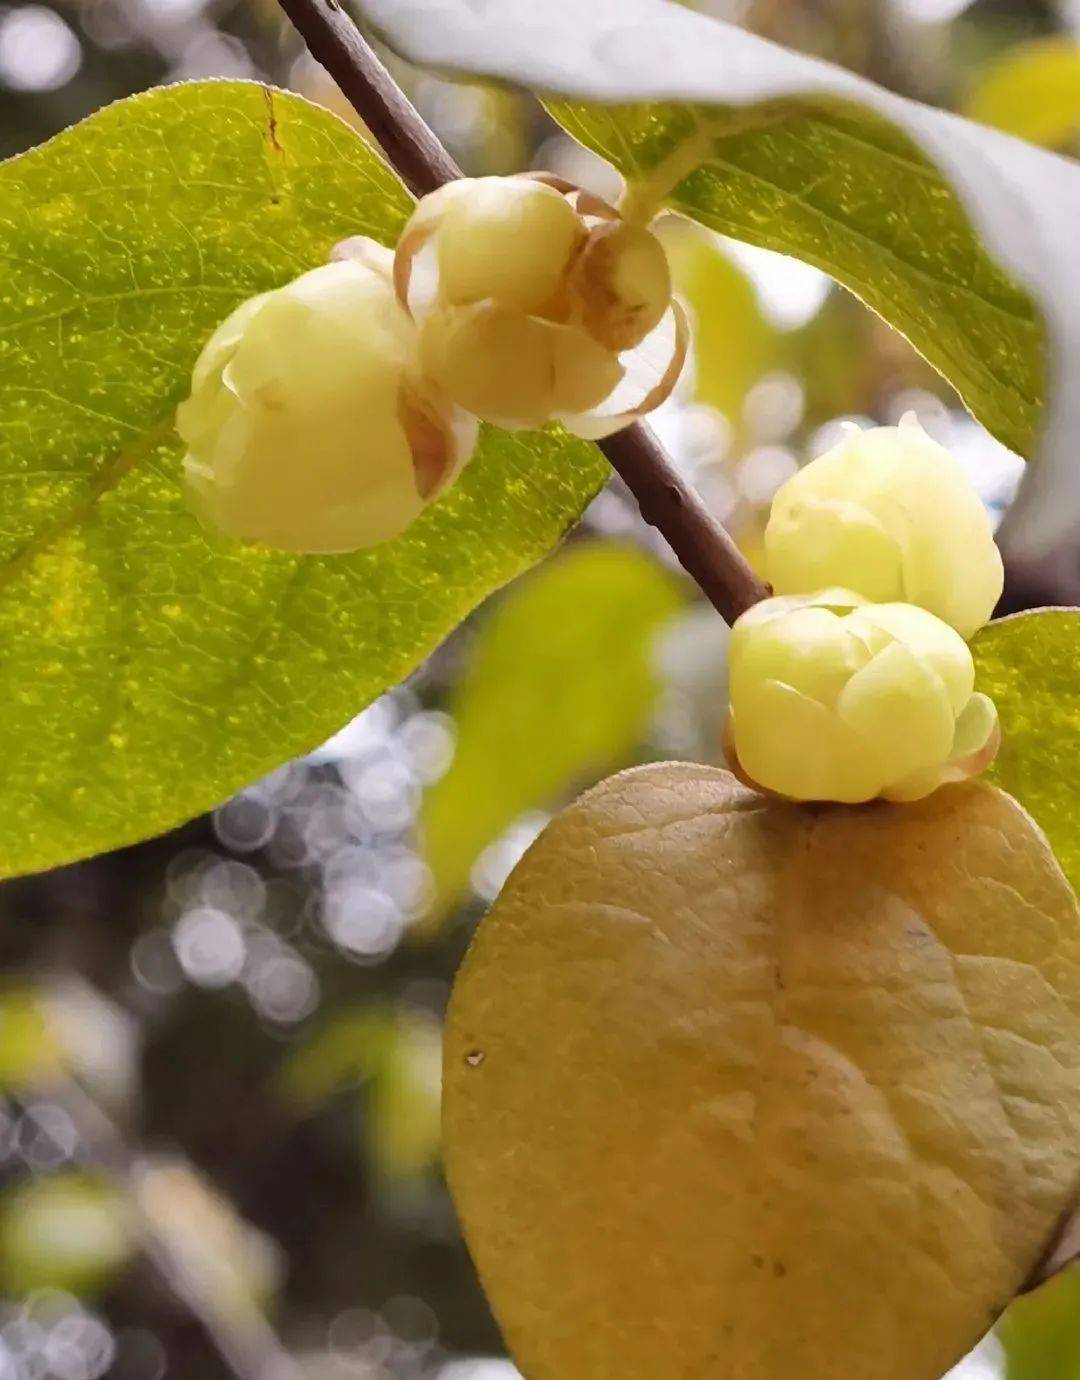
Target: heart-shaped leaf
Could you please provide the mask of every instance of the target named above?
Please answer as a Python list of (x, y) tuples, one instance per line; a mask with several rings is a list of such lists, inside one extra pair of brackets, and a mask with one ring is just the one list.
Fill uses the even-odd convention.
[(237, 303), (324, 261), (336, 240), (361, 233), (392, 244), (411, 207), (406, 191), (368, 146), (337, 117), (297, 97), (249, 83), (211, 82), (157, 90), (111, 107), (0, 169), (0, 248), (6, 267), (0, 306), (0, 472), (4, 487), (0, 536), (0, 875), (46, 867), (145, 837), (182, 821), (335, 731), (373, 697), (405, 676), (485, 595), (537, 560), (559, 540), (607, 475), (595, 449), (560, 436), (487, 434), (462, 480), (401, 539), (351, 557), (297, 558), (214, 538), (199, 526), (183, 499), (172, 419), (203, 341)]
[(1039, 829), (1011, 798), (983, 782), (945, 788), (917, 805), (805, 808), (765, 801), (713, 767), (661, 763), (608, 779), (557, 818), (526, 854), (478, 931), (450, 1002), (444, 1065), (445, 1165), (469, 1243), (512, 1351), (529, 1380), (646, 1380), (675, 1375), (710, 1380), (843, 1376), (847, 1380), (935, 1380), (972, 1347), (1029, 1273), (1073, 1197), (1080, 1167), (1080, 908)]
[(648, 205), (665, 196), (676, 209), (727, 234), (805, 259), (841, 281), (900, 331), (954, 385), (976, 416), (1006, 444), (1027, 456), (1039, 449), (1042, 471), (1028, 480), (1004, 533), (1015, 554), (1038, 556), (1076, 528), (1080, 499), (1080, 391), (1068, 384), (1080, 370), (1080, 269), (1075, 240), (1080, 219), (1080, 166), (982, 126), (907, 100), (852, 74), (666, 0), (497, 0), (362, 0), (362, 8), (396, 50), (421, 63), (507, 80), (572, 100), (552, 107), (569, 132), (613, 162), (631, 183), (632, 200)]

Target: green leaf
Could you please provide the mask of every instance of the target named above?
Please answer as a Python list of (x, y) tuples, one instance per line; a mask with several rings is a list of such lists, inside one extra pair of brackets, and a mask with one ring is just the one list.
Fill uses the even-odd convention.
[(393, 1032), (394, 1011), (390, 1008), (361, 1006), (338, 1012), (309, 1037), (289, 1052), (280, 1071), (280, 1091), (286, 1103), (300, 1113), (310, 1112), (345, 1088), (356, 1086), (374, 1074), (386, 1061)]
[(442, 1024), (424, 1010), (401, 1007), (394, 1014), (392, 1036), (384, 1061), (370, 1087), (364, 1119), (364, 1145), (373, 1170), (384, 1183), (418, 1178), (437, 1166), (441, 1153), (441, 1102)]
[(402, 185), (344, 122), (299, 98), (250, 83), (208, 82), (154, 91), (108, 108), (49, 143), (0, 167), (0, 245), (6, 276), (0, 300), (0, 646), (0, 876), (50, 866), (168, 829), (332, 733), (372, 698), (407, 674), (483, 597), (548, 552), (607, 475), (596, 449), (557, 436), (488, 434), (462, 481), (403, 537), (374, 551), (341, 558), (298, 558), (218, 540), (198, 526), (182, 496), (172, 418), (203, 340), (238, 302), (324, 261), (335, 241), (358, 232), (392, 243), (411, 207)]
[(1006, 1380), (1073, 1380), (1080, 1371), (1080, 1271), (1069, 1268), (1032, 1293), (1020, 1297), (1012, 1303), (999, 1324), (998, 1332), (1006, 1353)]
[(985, 71), (973, 86), (965, 103), (965, 114), (1009, 133), (1049, 147), (1061, 146), (1080, 131), (1080, 41), (1060, 34), (1022, 44), (1008, 52)]
[(571, 548), (513, 589), (499, 605), (480, 634), (449, 706), (458, 726), (457, 748), (450, 770), (425, 796), (421, 819), (426, 856), (435, 880), (435, 919), (466, 890), (472, 865), (480, 851), (526, 810), (556, 803), (565, 792), (612, 766), (625, 764), (645, 738), (658, 687), (650, 653), (654, 633), (681, 607), (685, 588), (654, 559), (634, 547), (594, 541)]
[(1044, 609), (1010, 616), (988, 624), (972, 641), (979, 689), (994, 698), (1002, 722), (1002, 747), (989, 774), (992, 780), (1019, 800), (1042, 827), (1073, 887), (1080, 892), (1080, 685), (1076, 672), (1080, 656), (1080, 609)]
[(290, 1054), (282, 1069), (280, 1084), (283, 1097), (296, 1111), (309, 1112), (340, 1090), (365, 1082), (364, 1143), (372, 1168), (385, 1181), (414, 1178), (432, 1168), (438, 1161), (440, 1136), (441, 1030), (439, 1022), (424, 1010), (403, 1004), (396, 1006), (377, 1005), (353, 1008), (338, 1013), (306, 1042)]
[(133, 1252), (134, 1234), (129, 1209), (114, 1186), (98, 1175), (67, 1171), (46, 1178), (32, 1179), (8, 1191), (0, 1201), (0, 1284), (8, 1295), (20, 1296), (41, 1289), (57, 1289), (83, 1296), (94, 1295), (108, 1285)]
[(17, 982), (0, 991), (0, 1094), (18, 1093), (47, 1082), (61, 1070), (64, 1062), (63, 1051), (53, 1029), (39, 991), (33, 987)]
[(675, 208), (717, 231), (800, 258), (828, 272), (898, 329), (945, 375), (984, 424), (1014, 450), (1030, 454), (1042, 396), (1043, 332), (1029, 301), (989, 259), (970, 233), (960, 204), (913, 145), (876, 119), (839, 110), (794, 109), (764, 113), (756, 122), (743, 113), (677, 106), (600, 108), (561, 104), (552, 109), (571, 134), (612, 161), (629, 180), (648, 184), (650, 195), (666, 197)]
[(361, 7), (394, 48), (415, 62), (508, 80), (564, 98), (552, 110), (574, 136), (612, 161), (631, 182), (630, 205), (644, 211), (661, 197), (689, 216), (729, 235), (798, 257), (830, 273), (899, 330), (953, 384), (976, 416), (1007, 445), (1028, 456), (1039, 447), (1042, 473), (1030, 476), (1005, 531), (1014, 554), (1037, 555), (1076, 529), (1080, 490), (1080, 391), (1070, 384), (1080, 370), (1080, 266), (1075, 231), (1080, 221), (1080, 166), (970, 121), (904, 99), (844, 70), (781, 48), (749, 32), (661, 0), (507, 0), (480, 7), (456, 0), (363, 0)]

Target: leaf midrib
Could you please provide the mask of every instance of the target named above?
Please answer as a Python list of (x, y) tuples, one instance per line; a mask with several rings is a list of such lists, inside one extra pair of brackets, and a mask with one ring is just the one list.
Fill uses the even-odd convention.
[(165, 442), (173, 432), (174, 403), (170, 400), (166, 410), (157, 423), (142, 432), (105, 462), (87, 481), (87, 490), (70, 511), (32, 536), (11, 556), (0, 565), (0, 593), (12, 585), (38, 558), (85, 521), (100, 500), (115, 488), (140, 460), (148, 456)]

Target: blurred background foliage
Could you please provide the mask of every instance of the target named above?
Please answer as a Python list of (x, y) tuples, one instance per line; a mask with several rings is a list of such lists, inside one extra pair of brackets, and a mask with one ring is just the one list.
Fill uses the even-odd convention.
[[(404, 685), (387, 694), (313, 755), (287, 765), (172, 836), (0, 890), (0, 1380), (397, 1380), (512, 1380), (438, 1173), (439, 1026), (452, 974), (483, 908), (552, 811), (610, 769), (660, 756), (719, 760), (726, 633), (613, 482), (563, 549), (476, 614)], [(662, 227), (678, 281), (697, 322), (695, 360), (655, 423), (670, 451), (755, 560), (768, 501), (778, 485), (849, 426), (894, 421), (910, 409), (967, 463), (992, 513), (999, 516), (1014, 491), (1020, 464), (957, 408), (956, 398), (898, 336), (813, 269), (670, 220)], [(697, 7), (863, 72), (881, 83), (1074, 155), (1080, 152), (1080, 2), (1043, 0), (697, 0)], [(15, 154), (108, 102), (158, 83), (208, 76), (255, 77), (287, 86), (356, 119), (283, 22), (274, 0), (16, 0), (0, 6), (0, 151)], [(611, 195), (613, 174), (561, 134), (529, 97), (445, 81), (390, 61), (396, 75), (469, 173), (547, 167)], [(1014, 1306), (1002, 1326), (954, 1374), (958, 1380), (1074, 1380), (1080, 1372), (1080, 1276), (1068, 1276)]]

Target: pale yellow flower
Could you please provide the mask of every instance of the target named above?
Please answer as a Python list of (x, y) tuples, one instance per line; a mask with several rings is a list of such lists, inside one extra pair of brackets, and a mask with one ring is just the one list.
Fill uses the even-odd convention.
[(904, 601), (930, 611), (968, 638), (988, 620), (1003, 588), (1003, 568), (988, 516), (971, 482), (959, 463), (909, 415), (897, 426), (855, 432), (790, 478), (775, 495), (764, 539), (766, 577), (777, 594), (795, 594), (840, 585), (875, 601)]
[(421, 375), (417, 329), (396, 299), (390, 275), (391, 257), (377, 246), (353, 244), (353, 256), (311, 271), (285, 286), (245, 302), (224, 321), (205, 346), (195, 366), (190, 397), (178, 409), (177, 428), (188, 449), (183, 468), (194, 505), (204, 521), (228, 535), (277, 548), (312, 553), (345, 552), (380, 543), (401, 533), (456, 477), (474, 449), (478, 424)]
[(847, 590), (825, 590), (813, 595), (778, 597), (756, 604), (735, 623), (729, 643), (730, 703), (727, 744), (733, 767), (750, 783), (790, 799), (853, 802), (874, 799), (913, 800), (928, 794), (942, 784), (972, 776), (992, 761), (998, 742), (997, 713), (992, 701), (974, 690), (974, 666), (968, 646), (955, 630), (922, 608), (902, 603), (871, 604)]

